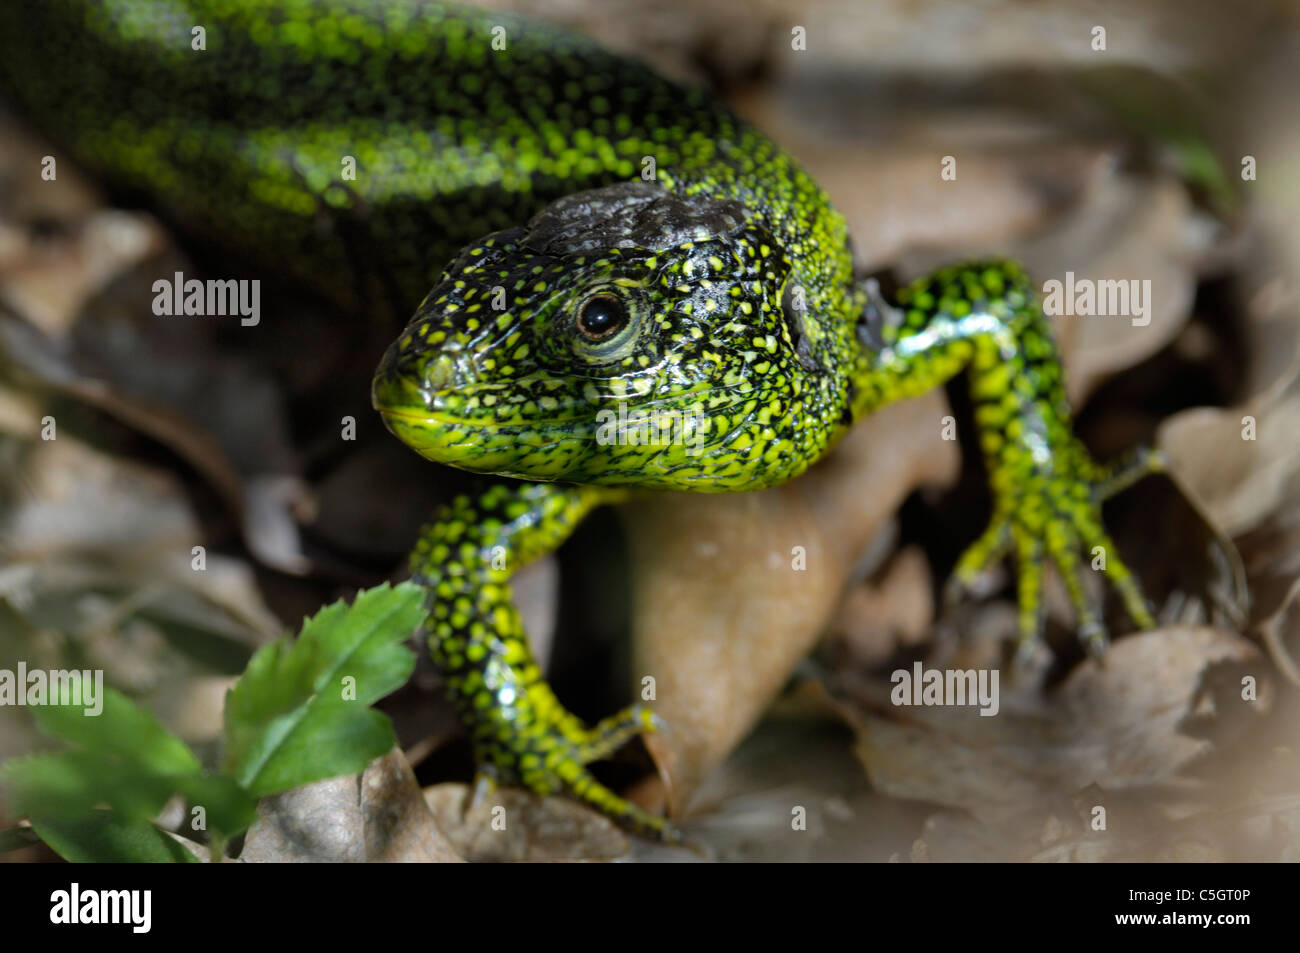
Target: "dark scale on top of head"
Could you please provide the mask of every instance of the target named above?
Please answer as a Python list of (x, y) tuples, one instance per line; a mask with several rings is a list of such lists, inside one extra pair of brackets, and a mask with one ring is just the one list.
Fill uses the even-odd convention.
[[(695, 195), (687, 201), (659, 185), (614, 185), (560, 201), (520, 228), (499, 233), (463, 251), (427, 298), (408, 331), (391, 349), (376, 383), (376, 400), (401, 436), (430, 458), (481, 471), (573, 482), (721, 490), (778, 483), (815, 461), (842, 428), (822, 424), (846, 399), (844, 377), (821, 372), (852, 355), (852, 325), (828, 309), (814, 330), (814, 316), (793, 336), (786, 304), (793, 264), (774, 231), (781, 223), (746, 214), (735, 199)], [(671, 444), (600, 440), (602, 412), (695, 422), (690, 437)], [(505, 290), (508, 310), (497, 312), (486, 306), (495, 288)]]

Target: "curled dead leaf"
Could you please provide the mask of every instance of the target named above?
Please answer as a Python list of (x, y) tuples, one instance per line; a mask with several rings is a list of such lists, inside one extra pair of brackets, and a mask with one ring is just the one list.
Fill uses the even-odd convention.
[(672, 814), (682, 814), (696, 785), (743, 737), (819, 637), (862, 550), (899, 503), (918, 484), (952, 480), (957, 464), (956, 447), (940, 436), (947, 403), (939, 393), (888, 408), (860, 423), (831, 457), (791, 484), (761, 493), (718, 495), (665, 495), (627, 506), (632, 556), (634, 675), (640, 697), (653, 678), (655, 710), (668, 729), (645, 740), (667, 785)]
[(1296, 363), (1268, 389), (1238, 408), (1197, 408), (1185, 411), (1164, 422), (1159, 429), (1157, 445), (1169, 458), (1171, 470), (1223, 531), (1234, 536), (1254, 528), (1300, 488), (1300, 443), (1294, 438), (1300, 430), (1300, 363)]
[[(1076, 408), (1111, 373), (1136, 365), (1168, 345), (1184, 327), (1191, 313), (1199, 264), (1213, 246), (1214, 233), (1208, 221), (1194, 209), (1184, 186), (1171, 178), (1149, 179), (1115, 175), (1100, 177), (1084, 201), (1049, 230), (1012, 250), (1045, 290), (1049, 281), (1059, 281), (1063, 308), (1052, 316), (1067, 359), (1067, 392)], [(1092, 314), (1075, 312), (1085, 280), (1096, 291)], [(1109, 313), (1113, 299), (1119, 313)]]

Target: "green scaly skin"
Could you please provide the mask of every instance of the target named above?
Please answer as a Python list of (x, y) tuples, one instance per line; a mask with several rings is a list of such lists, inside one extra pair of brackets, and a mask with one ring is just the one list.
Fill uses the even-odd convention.
[[(181, 222), (297, 276), (348, 306), (416, 314), (377, 370), (371, 398), (391, 431), (428, 459), (512, 480), (454, 500), (422, 532), (410, 569), (430, 593), (429, 645), (474, 744), (481, 778), (576, 796), (638, 833), (675, 840), (675, 828), (596, 783), (586, 766), (659, 724), (647, 706), (635, 706), (590, 728), (566, 711), (538, 672), (510, 595), (509, 577), (530, 560), (557, 547), (591, 509), (637, 490), (735, 491), (773, 486), (794, 478), (827, 453), (860, 416), (968, 371), (994, 503), (991, 525), (957, 565), (955, 584), (971, 588), (990, 564), (1014, 553), (1018, 570), (1022, 646), (1041, 633), (1041, 573), (1050, 562), (1064, 578), (1088, 646), (1105, 646), (1100, 611), (1084, 591), (1082, 551), (1104, 546), (1107, 574), (1139, 626), (1153, 624), (1148, 607), (1101, 525), (1100, 502), (1157, 465), (1142, 452), (1112, 468), (1096, 465), (1073, 435), (1057, 351), (1029, 280), (1014, 263), (994, 261), (948, 268), (904, 288), (893, 307), (853, 277), (846, 223), (807, 174), (763, 135), (699, 91), (682, 88), (573, 34), (510, 17), (417, 3), (153, 2), (47, 0), (0, 10), (0, 78), (11, 96), (80, 160), (119, 185), (145, 192)], [(207, 29), (207, 51), (190, 50), (191, 26)], [(356, 180), (340, 179), (342, 156), (357, 158)], [(505, 49), (493, 49), (494, 27), (505, 27)], [(641, 424), (652, 413), (663, 432)]]

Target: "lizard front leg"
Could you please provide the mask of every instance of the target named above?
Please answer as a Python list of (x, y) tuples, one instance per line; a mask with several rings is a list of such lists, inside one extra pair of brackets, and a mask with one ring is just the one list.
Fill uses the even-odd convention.
[(897, 309), (885, 304), (871, 287), (863, 289), (863, 307), (880, 315), (877, 347), (863, 353), (856, 377), (855, 415), (896, 399), (915, 396), (969, 368), (976, 422), (993, 498), (993, 516), (987, 529), (959, 560), (952, 577), (958, 586), (970, 588), (991, 563), (1013, 553), (1018, 563), (1019, 630), (1022, 651), (1028, 650), (1042, 633), (1042, 568), (1050, 560), (1059, 572), (1077, 615), (1080, 636), (1086, 647), (1097, 653), (1108, 643), (1100, 609), (1086, 593), (1081, 552), (1101, 546), (1105, 553), (1104, 573), (1119, 592), (1131, 617), (1142, 629), (1154, 626), (1151, 610), (1102, 524), (1101, 501), (1160, 466), (1159, 456), (1141, 450), (1113, 467), (1096, 464), (1073, 432), (1057, 347), (1027, 276), (1012, 262), (992, 261), (945, 268), (900, 290)]
[(461, 495), (441, 509), (423, 531), (411, 558), (412, 578), (426, 588), (430, 615), (424, 626), (429, 648), (474, 748), (479, 792), (496, 783), (518, 784), (540, 795), (568, 793), (635, 832), (670, 841), (680, 837), (666, 821), (617, 796), (592, 776), (585, 765), (606, 757), (637, 734), (654, 730), (659, 723), (648, 707), (636, 704), (590, 728), (563, 707), (536, 665), (512, 599), (509, 577), (529, 562), (559, 546), (593, 507), (622, 498), (621, 491), (537, 483), (495, 483), (477, 495)]

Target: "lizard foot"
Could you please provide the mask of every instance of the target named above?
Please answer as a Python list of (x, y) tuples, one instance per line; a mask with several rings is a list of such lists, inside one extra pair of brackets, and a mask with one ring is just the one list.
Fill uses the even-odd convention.
[(1064, 583), (1076, 615), (1079, 637), (1089, 654), (1101, 655), (1109, 641), (1100, 606), (1083, 585), (1086, 565), (1080, 553), (1090, 552), (1092, 570), (1101, 571), (1116, 589), (1133, 621), (1143, 630), (1155, 627), (1154, 615), (1135, 577), (1121, 558), (1101, 519), (1101, 502), (1145, 476), (1164, 468), (1160, 454), (1142, 448), (1110, 466), (1095, 465), (1080, 448), (1064, 457), (1075, 465), (1030, 475), (1026, 480), (1009, 484), (995, 496), (994, 514), (985, 532), (963, 553), (954, 570), (947, 594), (949, 599), (961, 591), (986, 595), (989, 568), (1010, 554), (1017, 562), (1019, 654), (1027, 657), (1041, 637), (1043, 627), (1042, 570), (1050, 560)]
[(516, 730), (498, 733), (475, 744), (478, 767), (474, 800), (479, 801), (498, 783), (516, 783), (541, 796), (564, 793), (584, 803), (632, 833), (668, 843), (683, 843), (683, 836), (668, 820), (626, 800), (599, 782), (585, 766), (608, 757), (635, 736), (663, 729), (663, 723), (646, 705), (636, 704), (589, 727), (556, 704), (545, 707), (550, 716), (530, 726), (511, 726)]

